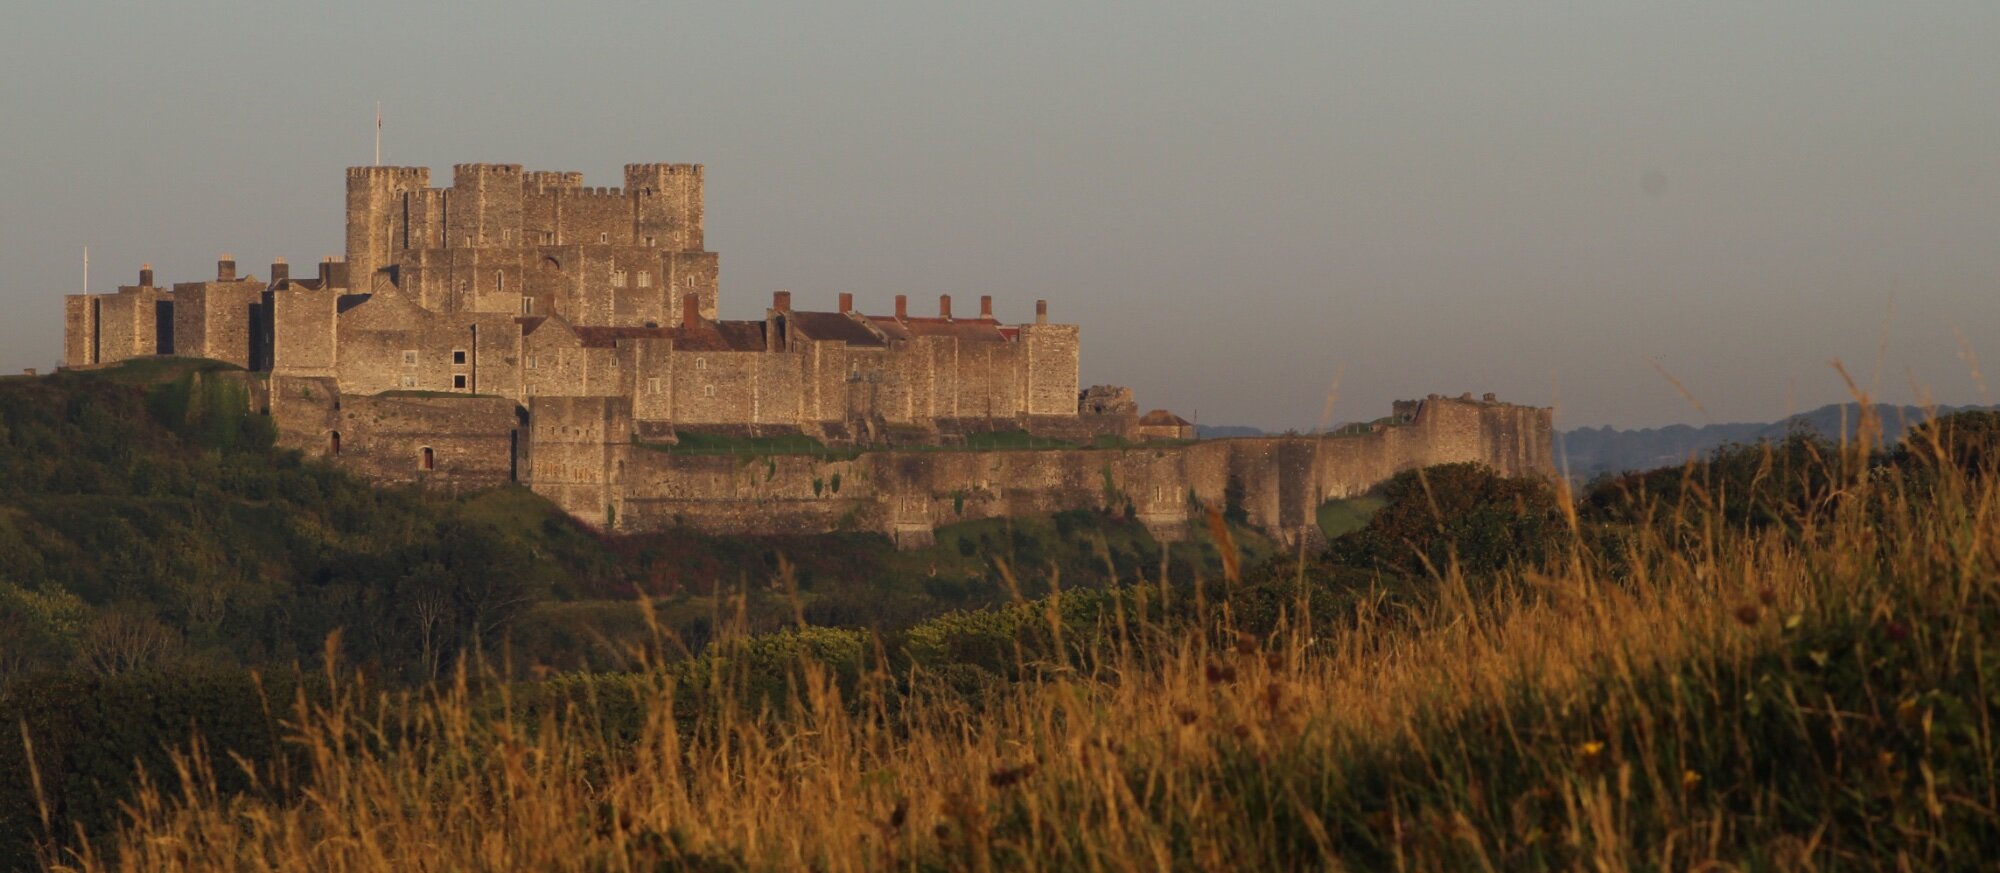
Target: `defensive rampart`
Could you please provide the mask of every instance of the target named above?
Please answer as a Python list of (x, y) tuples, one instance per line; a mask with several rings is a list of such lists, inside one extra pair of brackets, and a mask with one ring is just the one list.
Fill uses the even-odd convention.
[(1510, 475), (1550, 475), (1551, 419), (1547, 409), (1438, 397), (1423, 401), (1409, 420), (1350, 435), (1249, 438), (1123, 448), (997, 451), (880, 451), (835, 455), (706, 456), (670, 453), (602, 436), (629, 433), (627, 401), (616, 398), (561, 398), (531, 402), (527, 484), (586, 521), (625, 533), (685, 526), (714, 533), (880, 531), (907, 545), (928, 542), (935, 527), (964, 520), (1085, 508), (1128, 512), (1164, 539), (1183, 537), (1204, 506), (1240, 508), (1250, 522), (1288, 540), (1317, 536), (1316, 510), (1323, 502), (1361, 494), (1402, 469), (1473, 460)]

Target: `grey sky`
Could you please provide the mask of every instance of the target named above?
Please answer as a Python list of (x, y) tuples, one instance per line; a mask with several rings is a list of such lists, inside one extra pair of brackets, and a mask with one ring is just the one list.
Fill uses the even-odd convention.
[[(707, 164), (709, 247), (722, 253), (724, 317), (757, 315), (778, 287), (812, 307), (852, 290), (865, 310), (888, 310), (892, 295), (995, 294), (1002, 318), (1027, 320), (1036, 296), (1083, 327), (1085, 383), (1114, 382), (1203, 422), (1312, 427), (1338, 375), (1337, 420), (1377, 417), (1393, 397), (1472, 391), (1559, 407), (1562, 426), (1765, 419), (1845, 398), (1832, 358), (1866, 379), (1880, 366), (1884, 399), (1914, 400), (1913, 382), (1944, 403), (1985, 401), (1960, 351), (2000, 363), (2000, 4), (1080, 3), (663, 3), (431, 5), (373, 1), (326, 4), (8, 4), (0, 34), (0, 368), (47, 367), (59, 356), (59, 296), (80, 286), (80, 247), (91, 246), (93, 290), (108, 291), (150, 260), (164, 282), (203, 278), (225, 250), (260, 277), (273, 255), (304, 263), (341, 251), (342, 168), (371, 160), (373, 101), (385, 103), (384, 163), (433, 166), (484, 160), (584, 171), (589, 185), (618, 185), (624, 162), (689, 161)], [(1707, 411), (1692, 410), (1653, 364), (1679, 378)]]

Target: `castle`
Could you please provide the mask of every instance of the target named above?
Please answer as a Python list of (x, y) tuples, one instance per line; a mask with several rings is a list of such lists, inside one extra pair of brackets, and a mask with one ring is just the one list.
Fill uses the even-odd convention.
[[(900, 294), (891, 314), (862, 314), (844, 292), (830, 312), (795, 309), (789, 292), (775, 292), (762, 320), (719, 320), (719, 258), (705, 248), (701, 165), (628, 164), (623, 188), (586, 188), (580, 173), (524, 171), (518, 164), (458, 164), (448, 187), (431, 188), (428, 168), (350, 167), (346, 179), (346, 257), (322, 259), (314, 276), (295, 278), (281, 259), (260, 282), (224, 255), (213, 280), (156, 286), (150, 265), (114, 293), (66, 296), (64, 366), (86, 369), (159, 354), (214, 359), (241, 366), (285, 443), (382, 481), (477, 487), (519, 480), (586, 521), (627, 531), (679, 524), (728, 531), (876, 529), (913, 542), (952, 518), (1118, 504), (1167, 535), (1187, 520), (1186, 507), (1281, 468), (1305, 490), (1268, 483), (1278, 503), (1252, 518), (1274, 528), (1299, 527), (1304, 504), (1362, 490), (1404, 466), (1448, 460), (1481, 460), (1510, 473), (1548, 470), (1548, 411), (1462, 398), (1409, 404), (1376, 429), (1366, 462), (1315, 437), (1309, 462), (1279, 443), (1189, 443), (1192, 427), (1164, 410), (1142, 416), (1123, 389), (1079, 390), (1079, 328), (1049, 321), (1046, 301), (1036, 300), (1033, 321), (1006, 325), (983, 295), (976, 314), (954, 312), (951, 296), (941, 294), (935, 315), (913, 315)], [(728, 469), (734, 460), (663, 451), (694, 435), (731, 439), (796, 435), (851, 455), (772, 453), (761, 484)], [(1057, 450), (943, 454), (896, 450), (945, 447), (984, 432), (1026, 434)], [(1082, 446), (1094, 442), (1122, 448), (1116, 463)], [(1163, 438), (1135, 468), (1129, 447)], [(1128, 487), (1150, 483), (1151, 499), (1133, 498)]]

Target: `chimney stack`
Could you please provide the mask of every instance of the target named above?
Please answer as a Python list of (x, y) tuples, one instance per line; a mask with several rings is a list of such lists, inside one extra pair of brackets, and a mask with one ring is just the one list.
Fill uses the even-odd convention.
[(154, 281), (154, 275), (151, 263), (144, 263), (140, 269), (138, 282), (139, 286), (148, 288), (153, 287)]
[(907, 319), (907, 295), (900, 294), (895, 296), (895, 316), (898, 321)]
[(791, 296), (790, 291), (773, 291), (772, 309), (782, 312), (789, 312), (791, 309)]
[(951, 300), (950, 295), (940, 295), (939, 302), (939, 316), (944, 319), (950, 320), (952, 316), (951, 309)]
[(698, 293), (687, 293), (682, 298), (682, 307), (681, 328), (691, 328), (701, 323), (700, 306), (700, 299)]
[(217, 276), (216, 281), (221, 282), (236, 281), (236, 263), (231, 254), (223, 254), (217, 264)]
[(1048, 312), (1047, 301), (1044, 299), (1038, 299), (1035, 304), (1036, 324), (1048, 324)]
[(982, 295), (980, 298), (980, 319), (993, 320), (994, 316), (992, 303), (993, 299), (991, 295)]
[(269, 283), (271, 287), (276, 287), (289, 280), (289, 268), (286, 259), (282, 257), (274, 258), (270, 268), (270, 276)]
[(843, 314), (848, 314), (853, 312), (853, 294), (850, 292), (843, 292), (838, 295), (838, 304), (839, 312)]
[(348, 278), (347, 265), (343, 259), (327, 255), (319, 265), (321, 290), (325, 290), (348, 287)]

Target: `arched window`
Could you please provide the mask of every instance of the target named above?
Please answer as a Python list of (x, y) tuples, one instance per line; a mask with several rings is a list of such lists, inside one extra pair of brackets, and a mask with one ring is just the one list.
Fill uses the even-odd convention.
[(419, 469), (425, 471), (431, 471), (435, 469), (435, 457), (433, 449), (428, 446), (420, 448)]
[(600, 243), (608, 243), (608, 232), (600, 232)]
[(533, 298), (524, 296), (521, 301), (521, 311), (523, 316), (532, 315), (533, 309)]
[(329, 437), (329, 455), (339, 455), (341, 451), (341, 439), (339, 431), (331, 431)]

